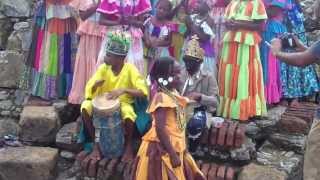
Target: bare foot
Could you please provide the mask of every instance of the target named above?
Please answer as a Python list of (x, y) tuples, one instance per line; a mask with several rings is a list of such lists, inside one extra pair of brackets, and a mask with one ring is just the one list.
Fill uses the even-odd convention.
[(129, 148), (129, 146), (125, 148), (125, 151), (122, 157), (121, 161), (127, 163), (133, 160), (134, 158), (134, 156), (133, 151), (131, 145)]
[(281, 100), (279, 103), (279, 105), (287, 107), (289, 104), (288, 105), (288, 101), (284, 100)]
[(293, 99), (291, 103), (290, 102), (290, 107), (292, 107), (299, 108), (301, 105), (298, 100), (299, 99)]

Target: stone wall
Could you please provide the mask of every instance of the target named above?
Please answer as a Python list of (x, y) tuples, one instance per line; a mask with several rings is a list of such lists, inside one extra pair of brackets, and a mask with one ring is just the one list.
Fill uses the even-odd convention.
[(19, 119), (19, 114), (21, 113), (23, 100), (25, 94), (17, 89), (18, 84), (23, 68), (24, 61), (30, 47), (32, 31), (32, 22), (33, 10), (36, 0), (1, 0), (0, 3), (0, 69), (0, 118), (8, 118)]

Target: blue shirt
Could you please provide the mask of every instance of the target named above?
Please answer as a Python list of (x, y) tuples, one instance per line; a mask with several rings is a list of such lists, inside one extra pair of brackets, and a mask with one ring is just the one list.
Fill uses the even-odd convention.
[(320, 60), (320, 40), (318, 41), (311, 46), (311, 51), (313, 55), (314, 56), (318, 59)]

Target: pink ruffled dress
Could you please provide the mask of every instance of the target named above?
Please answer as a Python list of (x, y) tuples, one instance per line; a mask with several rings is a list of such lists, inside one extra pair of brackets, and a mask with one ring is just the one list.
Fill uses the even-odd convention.
[[(133, 16), (137, 17), (141, 15), (151, 11), (152, 7), (150, 1), (151, 0), (102, 0), (101, 4), (97, 10), (99, 12), (107, 15), (110, 20), (116, 19), (122, 16)], [(115, 26), (117, 27), (108, 28), (108, 30), (122, 29), (128, 31), (131, 35), (131, 45), (127, 57), (127, 62), (134, 64), (137, 68), (141, 74), (146, 75), (146, 70), (145, 63), (143, 55), (143, 44), (142, 40), (143, 34), (142, 30), (140, 28), (123, 26)], [(105, 48), (107, 41), (107, 35), (102, 45), (99, 57), (99, 61), (102, 60), (106, 53)]]
[[(99, 13), (95, 12), (97, 13), (92, 14), (89, 18), (84, 21), (80, 21), (80, 23), (77, 32), (80, 36), (80, 40), (76, 57), (74, 72), (71, 91), (68, 98), (69, 103), (74, 104), (80, 104), (84, 100), (84, 96), (85, 86), (90, 77), (94, 74), (95, 70), (101, 45), (106, 32), (106, 27), (99, 25), (98, 20), (99, 22)], [(74, 0), (69, 4), (78, 11), (84, 11), (91, 7), (95, 4), (94, 0)]]

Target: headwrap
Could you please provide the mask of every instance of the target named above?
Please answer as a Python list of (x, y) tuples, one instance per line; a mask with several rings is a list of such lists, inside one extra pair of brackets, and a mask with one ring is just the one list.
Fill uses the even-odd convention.
[(205, 55), (205, 51), (201, 48), (198, 40), (199, 40), (198, 36), (197, 35), (193, 35), (190, 40), (187, 42), (184, 54), (185, 57), (189, 57), (197, 59), (199, 61), (203, 61)]
[(124, 31), (118, 30), (117, 31), (113, 31), (108, 34), (108, 40), (106, 48), (106, 52), (116, 55), (122, 56), (126, 56), (128, 52), (130, 45), (130, 35)]
[(278, 7), (282, 9), (286, 9), (288, 8), (286, 2), (287, 4), (287, 0), (266, 0), (266, 6), (270, 7), (268, 6), (274, 6)]

